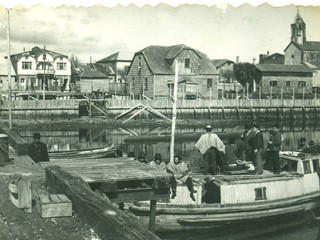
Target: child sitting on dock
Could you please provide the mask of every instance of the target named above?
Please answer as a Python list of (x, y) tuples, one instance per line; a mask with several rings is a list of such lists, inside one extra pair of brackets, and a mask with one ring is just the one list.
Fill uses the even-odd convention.
[(160, 153), (156, 153), (154, 157), (154, 160), (149, 163), (152, 166), (156, 168), (161, 171), (166, 171), (166, 164), (162, 161), (162, 157)]
[(196, 200), (193, 194), (197, 192), (198, 191), (194, 190), (192, 179), (189, 175), (190, 170), (185, 162), (183, 162), (181, 157), (176, 155), (174, 157), (174, 161), (172, 162), (170, 161), (167, 165), (167, 172), (173, 175), (170, 179), (170, 183), (172, 191), (172, 194), (171, 199), (174, 199), (176, 196), (176, 191), (178, 182), (186, 183), (188, 189), (190, 193), (190, 197), (193, 201), (197, 201)]

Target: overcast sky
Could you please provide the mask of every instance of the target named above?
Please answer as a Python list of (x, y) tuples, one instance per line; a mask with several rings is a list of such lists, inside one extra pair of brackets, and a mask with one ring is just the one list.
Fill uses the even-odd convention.
[[(210, 59), (226, 58), (235, 61), (237, 55), (241, 61), (252, 62), (253, 57), (258, 60), (259, 54), (269, 51), (282, 53), (290, 41), (290, 25), (294, 20), (298, 8), (294, 5), (282, 7), (276, 7), (266, 4), (256, 7), (246, 4), (239, 7), (223, 4), (215, 5), (210, 7), (202, 5), (181, 5), (175, 8), (168, 5), (157, 5), (153, 2), (150, 6), (141, 8), (133, 5), (129, 6), (106, 7), (101, 5), (95, 6), (87, 6), (82, 2), (77, 1), (79, 5), (67, 6), (48, 7), (37, 5), (29, 5), (21, 6), (11, 5), (10, 17), (11, 37), (11, 53), (18, 53), (24, 50), (30, 50), (35, 45), (41, 47), (45, 45), (47, 49), (68, 55), (73, 52), (83, 62), (89, 62), (91, 56), (93, 61), (99, 60), (117, 51), (127, 51), (136, 52), (150, 45), (162, 45), (166, 46), (178, 44), (184, 44), (199, 50), (208, 55)], [(320, 41), (320, 3), (319, 6), (300, 6), (299, 11), (307, 26), (307, 41)], [(6, 33), (7, 19), (6, 4), (0, 1), (3, 6), (0, 10), (0, 51), (5, 57), (7, 49)], [(16, 4), (15, 0), (10, 4)], [(71, 1), (62, 1), (66, 3)]]

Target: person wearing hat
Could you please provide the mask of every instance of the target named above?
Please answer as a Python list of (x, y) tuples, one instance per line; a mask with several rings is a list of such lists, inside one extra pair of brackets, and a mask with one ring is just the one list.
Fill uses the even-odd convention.
[(218, 173), (217, 162), (218, 158), (218, 154), (222, 152), (224, 155), (225, 151), (225, 146), (223, 142), (221, 140), (216, 134), (212, 132), (212, 126), (207, 124), (205, 128), (206, 132), (206, 133), (201, 135), (201, 136), (195, 145), (195, 146), (200, 152), (203, 156), (203, 158), (206, 164), (205, 169), (205, 174), (216, 174)]
[(155, 153), (154, 159), (152, 162), (151, 160), (149, 164), (154, 167), (161, 171), (166, 171), (166, 164), (162, 161), (162, 157), (160, 153)]
[(310, 140), (308, 144), (308, 146), (303, 149), (303, 152), (310, 153), (320, 153), (320, 147), (318, 144), (317, 146), (314, 140)]
[(44, 162), (49, 161), (49, 158), (46, 144), (40, 141), (41, 136), (40, 133), (34, 133), (33, 139), (34, 139), (33, 143), (29, 144), (28, 147), (28, 154), (32, 159), (33, 161), (38, 162)]
[(192, 179), (189, 175), (190, 170), (188, 166), (185, 162), (183, 162), (181, 157), (176, 155), (174, 157), (174, 161), (172, 162), (170, 161), (167, 165), (167, 172), (172, 175), (170, 179), (171, 190), (172, 192), (171, 199), (174, 199), (176, 196), (177, 188), (177, 184), (180, 183), (185, 183), (190, 193), (190, 197), (193, 201), (197, 201), (196, 200), (194, 196), (194, 193), (198, 193), (196, 192), (198, 191), (194, 190)]

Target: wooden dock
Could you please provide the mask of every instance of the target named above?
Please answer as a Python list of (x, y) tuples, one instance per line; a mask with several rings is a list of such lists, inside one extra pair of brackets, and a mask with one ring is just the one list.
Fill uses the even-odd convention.
[[(118, 219), (124, 213), (117, 212), (124, 208), (124, 203), (136, 201), (150, 201), (150, 216), (149, 229), (152, 233), (155, 229), (156, 207), (157, 200), (169, 200), (170, 190), (168, 186), (170, 175), (140, 162), (126, 158), (100, 158), (102, 159), (86, 160), (87, 159), (76, 160), (64, 159), (57, 161), (41, 163), (42, 166), (46, 168), (46, 184), (57, 193), (62, 193), (69, 197), (73, 203), (74, 210), (79, 214), (85, 213), (82, 217), (90, 220), (92, 225), (97, 227), (96, 231), (102, 235), (109, 231), (116, 231), (116, 235), (120, 233), (121, 225), (124, 221), (137, 231), (142, 226), (132, 226), (132, 224), (138, 224), (135, 219), (130, 219), (127, 215), (126, 220)], [(110, 212), (116, 212), (114, 216), (105, 214), (106, 203), (101, 204), (97, 194), (99, 194), (114, 203), (119, 204), (119, 209), (113, 208)], [(85, 194), (79, 194), (79, 192), (85, 192)], [(112, 226), (107, 223), (113, 222)], [(95, 210), (100, 208), (100, 212)], [(96, 219), (100, 219), (99, 224)], [(118, 216), (117, 221), (114, 217)]]

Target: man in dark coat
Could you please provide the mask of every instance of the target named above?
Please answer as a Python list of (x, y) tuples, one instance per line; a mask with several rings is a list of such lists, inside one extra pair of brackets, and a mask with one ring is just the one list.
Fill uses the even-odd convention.
[(49, 158), (46, 144), (42, 142), (40, 142), (40, 139), (41, 137), (39, 133), (34, 133), (34, 142), (28, 145), (28, 155), (36, 162), (44, 162), (49, 161)]
[(254, 158), (254, 163), (256, 170), (256, 174), (259, 175), (263, 173), (263, 161), (262, 156), (264, 148), (264, 144), (263, 135), (259, 128), (260, 127), (256, 124), (254, 124), (253, 127), (254, 134), (253, 139), (253, 143), (252, 141), (253, 146)]
[(270, 150), (269, 155), (270, 153), (269, 158), (271, 161), (273, 169), (273, 173), (275, 174), (279, 174), (280, 172), (280, 167), (279, 152), (281, 147), (281, 143), (282, 139), (281, 134), (279, 130), (278, 125), (274, 125), (273, 128), (273, 134), (271, 134), (270, 139), (268, 142), (268, 145)]

